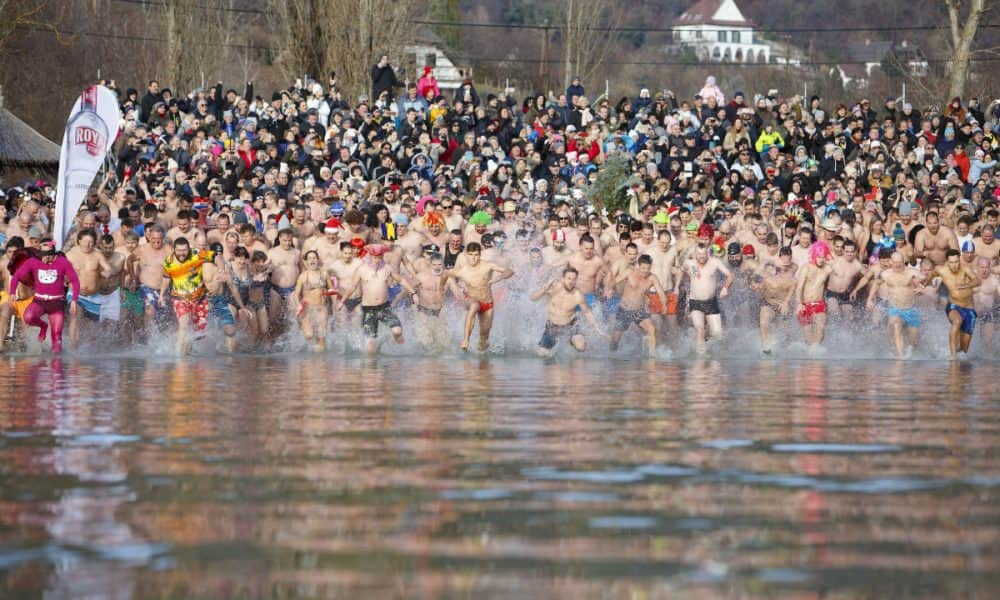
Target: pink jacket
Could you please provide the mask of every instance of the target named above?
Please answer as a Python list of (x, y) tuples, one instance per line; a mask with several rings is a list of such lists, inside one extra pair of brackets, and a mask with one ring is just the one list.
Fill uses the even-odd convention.
[(17, 287), (20, 282), (33, 286), (36, 295), (51, 298), (60, 298), (65, 297), (67, 279), (72, 287), (72, 299), (76, 302), (80, 293), (80, 282), (76, 272), (69, 260), (59, 254), (51, 264), (45, 264), (42, 260), (33, 257), (26, 260), (18, 269), (13, 276), (10, 283), (10, 296), (14, 297)]
[(417, 83), (417, 92), (419, 97), (426, 98), (427, 91), (432, 91), (435, 98), (436, 97), (441, 95), (437, 80), (432, 77), (425, 76), (420, 78)]

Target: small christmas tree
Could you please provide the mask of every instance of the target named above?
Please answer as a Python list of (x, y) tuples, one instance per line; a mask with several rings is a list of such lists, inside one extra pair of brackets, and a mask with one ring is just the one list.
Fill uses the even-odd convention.
[(628, 212), (629, 199), (626, 192), (631, 185), (642, 182), (632, 172), (631, 166), (628, 157), (622, 154), (614, 154), (607, 158), (598, 173), (596, 180), (590, 187), (588, 197), (597, 210), (608, 215), (614, 215), (617, 210)]

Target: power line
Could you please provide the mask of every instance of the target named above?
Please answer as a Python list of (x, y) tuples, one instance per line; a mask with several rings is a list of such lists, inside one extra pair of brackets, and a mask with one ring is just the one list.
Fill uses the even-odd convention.
[[(633, 61), (603, 61), (605, 65), (676, 66), (696, 66), (701, 65), (717, 67), (778, 68), (817, 66), (831, 66), (866, 65), (877, 61), (808, 61), (781, 63), (733, 62), (695, 62), (679, 60), (635, 60)], [(98, 32), (62, 30), (30, 26), (18, 26), (18, 29), (56, 35), (74, 35), (119, 40), (162, 43), (168, 41), (164, 38), (156, 38), (144, 36)], [(481, 56), (469, 56), (471, 62), (549, 64), (562, 64), (562, 59), (546, 59)], [(209, 42), (191, 42), (197, 45), (277, 52), (277, 47), (238, 44), (228, 44)], [(1000, 62), (1000, 57), (971, 57), (970, 63), (987, 63)], [(942, 58), (932, 59), (928, 58), (921, 61), (930, 64), (945, 64), (951, 62), (951, 58)]]
[[(889, 33), (898, 32), (924, 32), (946, 29), (947, 23), (935, 25), (873, 26), (829, 27), (798, 27), (778, 28), (754, 27), (748, 23), (747, 26), (755, 33), (769, 34), (774, 33), (840, 33), (863, 32)], [(413, 24), (445, 27), (499, 29), (540, 30), (559, 30), (557, 26), (547, 24), (527, 23), (480, 23), (440, 20), (416, 19), (411, 21)], [(591, 31), (610, 33), (673, 33), (677, 27), (629, 27), (593, 26), (582, 28)], [(191, 4), (190, 8), (225, 11), (234, 13), (259, 15), (268, 14), (265, 10), (220, 6), (197, 5)], [(115, 0), (121, 3), (145, 6), (164, 6), (165, 2), (148, 0)], [(1000, 24), (985, 24), (981, 23), (978, 28), (983, 29), (1000, 28)], [(700, 29), (705, 33), (715, 33), (721, 31), (731, 31), (732, 27), (725, 29)]]
[[(168, 40), (164, 38), (159, 38), (131, 35), (96, 32), (66, 30), (64, 29), (55, 29), (32, 26), (18, 25), (17, 29), (41, 33), (46, 33), (56, 35), (80, 36), (131, 41), (154, 42), (167, 42)], [(238, 44), (232, 44), (209, 42), (191, 42), (197, 45), (254, 50), (278, 51), (273, 47)]]
[[(750, 28), (753, 33), (819, 33), (872, 32), (931, 31), (944, 29), (946, 25), (935, 25), (848, 27), (822, 28), (816, 27), (780, 28), (762, 28), (754, 27), (748, 23), (746, 27)], [(537, 30), (559, 30), (558, 26), (541, 24), (519, 23), (471, 23), (452, 21), (424, 20), (413, 20), (412, 23), (432, 26)], [(595, 26), (582, 28), (586, 30), (611, 33), (615, 32), (670, 33), (677, 31), (676, 27), (626, 27)], [(733, 31), (732, 27), (724, 29), (702, 29), (698, 30), (708, 33), (722, 31)], [(999, 28), (1000, 24), (981, 24), (979, 28)]]
[[(214, 6), (191, 4), (184, 8), (192, 8), (212, 10), (217, 10), (226, 12), (263, 15), (266, 11), (255, 9), (238, 8), (224, 5)], [(149, 7), (162, 7), (167, 4), (161, 1), (135, 0), (114, 0), (121, 3), (139, 5)]]

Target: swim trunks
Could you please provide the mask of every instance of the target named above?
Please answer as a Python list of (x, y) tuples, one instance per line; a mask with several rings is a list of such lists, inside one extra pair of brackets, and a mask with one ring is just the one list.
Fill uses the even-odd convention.
[[(94, 321), (119, 321), (121, 314), (121, 296), (118, 289), (111, 293), (103, 295), (99, 294), (85, 295), (81, 294), (78, 299), (79, 308), (82, 309), (84, 317)], [(67, 301), (72, 300), (72, 293), (67, 291)]]
[(207, 328), (208, 308), (208, 298), (203, 296), (199, 299), (177, 298), (173, 298), (172, 302), (176, 316), (179, 319), (185, 315), (191, 315), (192, 323), (196, 331), (203, 331)]
[(434, 317), (440, 316), (441, 309), (433, 309), (419, 305), (416, 305), (417, 311), (422, 314)]
[(23, 318), (25, 311), (32, 302), (33, 300), (33, 296), (25, 299), (15, 300), (13, 305), (14, 313), (17, 317), (23, 321)]
[(817, 315), (826, 313), (826, 301), (804, 302), (797, 315), (798, 320), (801, 325), (804, 326), (812, 324), (815, 316)]
[(945, 309), (946, 315), (949, 315), (952, 310), (958, 312), (961, 317), (961, 332), (971, 335), (973, 333), (977, 316), (976, 311), (972, 308), (959, 306), (950, 302)]
[(692, 298), (688, 300), (690, 312), (701, 312), (707, 316), (720, 314), (720, 310), (717, 297), (714, 297), (708, 300), (697, 300)]
[(588, 293), (584, 295), (587, 306), (592, 309), (596, 307), (598, 303), (598, 299), (596, 293)]
[(619, 311), (621, 300), (620, 296), (615, 295), (610, 298), (606, 299), (605, 304), (605, 311), (607, 315), (614, 315)]
[(615, 329), (618, 331), (625, 331), (633, 324), (637, 325), (643, 321), (649, 319), (649, 313), (644, 310), (639, 310), (631, 311), (622, 309), (617, 312), (616, 317)]
[(235, 321), (227, 299), (224, 295), (209, 296), (209, 313), (213, 321), (220, 327), (235, 325)]
[(397, 296), (401, 293), (403, 289), (400, 284), (396, 284), (388, 288), (388, 300), (391, 305)]
[(897, 317), (903, 321), (904, 325), (911, 328), (919, 328), (921, 321), (919, 310), (915, 307), (911, 307), (906, 309), (900, 309), (890, 305), (887, 308), (887, 314), (889, 318)]
[(282, 287), (271, 284), (271, 288), (275, 290), (283, 299), (287, 299), (295, 290), (295, 286), (287, 287)]
[(392, 311), (388, 302), (375, 306), (362, 306), (362, 316), (363, 329), (366, 336), (370, 338), (377, 338), (379, 323), (384, 323), (391, 328), (401, 327), (401, 322), (394, 312)]
[(839, 304), (854, 304), (850, 299), (850, 289), (843, 292), (835, 292), (827, 289), (824, 294), (824, 299), (827, 300), (832, 299), (836, 299)]
[(347, 299), (343, 301), (344, 307), (350, 312), (355, 310), (361, 303), (361, 297), (360, 296), (351, 299)]
[(141, 316), (144, 311), (144, 305), (142, 296), (140, 290), (130, 290), (124, 289), (122, 292), (121, 308), (126, 311), (136, 316)]
[(661, 303), (658, 295), (654, 292), (648, 292), (649, 311), (651, 314), (672, 315), (677, 315), (678, 295), (674, 292), (666, 292), (667, 303), (666, 307)]
[(579, 333), (579, 329), (577, 319), (575, 318), (567, 324), (561, 325), (554, 324), (550, 321), (546, 321), (545, 327), (541, 338), (538, 344), (542, 349), (550, 350), (555, 347), (557, 342), (560, 337), (573, 337)]
[(984, 323), (995, 323), (1000, 322), (1000, 307), (996, 307), (991, 310), (987, 312), (983, 315), (979, 317), (979, 320)]
[(478, 305), (478, 312), (481, 314), (486, 312), (490, 310), (494, 307), (494, 302), (485, 302), (477, 301)]

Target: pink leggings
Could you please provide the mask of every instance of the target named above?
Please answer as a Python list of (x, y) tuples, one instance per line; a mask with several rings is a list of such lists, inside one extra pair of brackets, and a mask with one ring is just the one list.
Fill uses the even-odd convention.
[[(52, 328), (53, 351), (61, 351), (64, 320), (65, 299), (43, 300), (35, 298), (31, 304), (25, 310), (23, 320), (28, 325), (40, 328), (39, 340), (44, 341), (48, 327)], [(42, 315), (48, 315), (48, 325), (42, 319)]]

